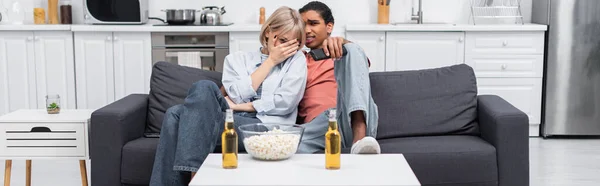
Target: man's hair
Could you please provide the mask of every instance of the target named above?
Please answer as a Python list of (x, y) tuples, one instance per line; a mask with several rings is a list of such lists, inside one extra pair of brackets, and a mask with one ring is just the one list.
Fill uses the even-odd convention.
[(320, 16), (324, 19), (325, 23), (325, 24), (330, 23), (334, 24), (334, 17), (333, 17), (331, 9), (325, 4), (319, 1), (312, 1), (307, 4), (300, 9), (299, 10), (300, 13), (304, 13), (311, 10), (315, 11), (320, 14)]

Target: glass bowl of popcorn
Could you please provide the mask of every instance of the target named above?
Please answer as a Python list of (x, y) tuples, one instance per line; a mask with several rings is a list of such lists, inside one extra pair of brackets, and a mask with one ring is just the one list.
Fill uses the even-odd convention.
[(280, 124), (259, 123), (255, 124), (248, 124), (240, 126), (239, 129), (242, 134), (243, 144), (247, 153), (251, 155), (255, 159), (272, 161), (277, 160), (284, 160), (289, 158), (297, 152), (304, 130), (303, 126), (292, 124)]

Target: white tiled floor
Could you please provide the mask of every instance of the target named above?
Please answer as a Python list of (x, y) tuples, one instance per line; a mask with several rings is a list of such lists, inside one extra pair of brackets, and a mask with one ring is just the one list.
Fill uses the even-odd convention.
[[(600, 185), (600, 140), (582, 140), (556, 139), (544, 140), (540, 138), (532, 138), (530, 141), (530, 164), (531, 186), (595, 186)], [(79, 164), (77, 160), (38, 160), (32, 162), (32, 185), (51, 186), (80, 186), (81, 182), (79, 168)], [(12, 185), (17, 186), (23, 186), (25, 178), (25, 161), (13, 161), (12, 180)], [(4, 160), (0, 164), (0, 176), (4, 174)], [(90, 165), (88, 160), (88, 178)], [(0, 179), (3, 181), (3, 175)]]

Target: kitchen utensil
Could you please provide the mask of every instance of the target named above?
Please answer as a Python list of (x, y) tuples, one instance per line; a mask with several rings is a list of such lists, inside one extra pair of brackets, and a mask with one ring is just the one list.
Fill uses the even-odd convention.
[(163, 23), (167, 23), (171, 25), (183, 25), (194, 24), (196, 15), (194, 14), (199, 10), (191, 9), (165, 9), (167, 10), (162, 10), (160, 11), (166, 12), (166, 21), (162, 19), (153, 17), (152, 17), (148, 19), (153, 19), (162, 21)]
[(391, 0), (387, 0), (386, 5), (389, 6)]
[(380, 24), (389, 24), (389, 17), (390, 11), (389, 13), (390, 6), (384, 4), (384, 0), (379, 0), (381, 1), (379, 5), (378, 3), (378, 14), (377, 23)]
[(208, 6), (203, 8), (200, 17), (200, 22), (201, 24), (212, 25), (217, 25), (221, 24), (222, 19), (222, 15), (226, 13), (225, 9), (224, 8), (226, 7), (221, 7), (219, 12), (219, 7), (215, 6)]
[(48, 0), (48, 23), (51, 24), (59, 24), (58, 7), (58, 0)]
[(521, 9), (521, 0), (471, 0), (471, 17), (474, 24), (477, 24), (477, 21), (484, 19), (482, 22), (496, 21), (499, 20), (511, 21), (511, 19), (515, 19), (515, 24), (524, 24), (524, 20), (523, 15)]

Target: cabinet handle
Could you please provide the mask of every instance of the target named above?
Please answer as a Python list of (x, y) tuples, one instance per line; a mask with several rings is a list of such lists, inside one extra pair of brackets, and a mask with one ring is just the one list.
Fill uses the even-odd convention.
[(39, 41), (41, 39), (37, 36), (35, 36), (34, 39), (35, 41)]
[(32, 41), (33, 39), (33, 37), (27, 37), (27, 41)]
[(381, 41), (384, 41), (385, 40), (384, 36), (382, 36), (378, 39)]
[(105, 39), (108, 41), (111, 41), (112, 40), (111, 36), (109, 36)]
[(464, 41), (462, 37), (461, 36), (458, 40), (460, 44), (461, 43)]
[(503, 46), (507, 46), (508, 44), (507, 40), (506, 42), (505, 40), (503, 43)]
[(235, 39), (236, 38), (232, 37), (231, 36), (230, 41), (235, 41)]
[(507, 65), (505, 64), (504, 64), (501, 66), (502, 70), (506, 70), (507, 69)]
[(112, 40), (117, 41), (120, 39), (118, 37), (113, 37), (115, 38)]

